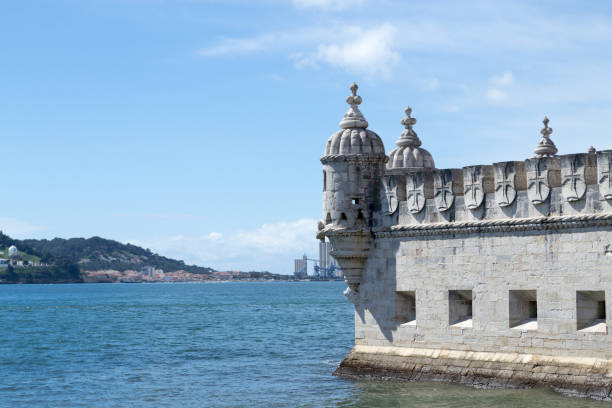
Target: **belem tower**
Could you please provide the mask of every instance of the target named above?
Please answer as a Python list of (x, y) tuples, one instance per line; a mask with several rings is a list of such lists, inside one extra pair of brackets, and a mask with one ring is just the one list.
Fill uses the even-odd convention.
[(484, 387), (527, 387), (544, 384), (569, 394), (612, 400), (612, 335), (609, 331), (612, 310), (612, 150), (558, 155), (547, 117), (532, 158), (452, 169), (436, 169), (432, 155), (421, 146), (410, 107), (401, 123), (405, 129), (388, 155), (380, 138), (369, 126), (359, 107), (362, 100), (354, 83), (347, 101), (350, 106), (337, 131), (328, 139), (323, 157), (323, 217), (316, 237), (330, 240), (333, 255), (343, 270), (348, 287), (345, 294), (355, 307), (355, 346), (336, 371), (337, 375), (420, 380), (444, 380)]

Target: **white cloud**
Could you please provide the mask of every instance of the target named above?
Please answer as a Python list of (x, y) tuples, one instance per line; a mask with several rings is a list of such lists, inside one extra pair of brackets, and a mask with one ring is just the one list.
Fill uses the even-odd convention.
[(513, 72), (504, 72), (504, 73), (498, 76), (494, 76), (491, 80), (491, 82), (494, 86), (499, 87), (509, 86), (513, 84), (514, 82), (514, 77), (512, 73)]
[(196, 52), (199, 55), (208, 57), (228, 55), (243, 54), (251, 53), (263, 50), (274, 43), (274, 36), (270, 34), (250, 38), (224, 38), (217, 44), (211, 47), (202, 49)]
[(345, 9), (349, 7), (356, 7), (362, 5), (364, 2), (364, 0), (293, 0), (294, 5), (299, 8), (319, 8), (325, 10), (341, 10)]
[(41, 231), (46, 229), (43, 227), (34, 225), (27, 222), (12, 218), (0, 217), (0, 230), (11, 237), (19, 239), (32, 238), (31, 234), (37, 232)]
[(135, 240), (127, 241), (133, 244), (148, 248), (163, 255), (184, 260), (188, 263), (193, 263), (204, 266), (209, 266), (219, 270), (267, 270), (277, 273), (293, 273), (293, 260), (306, 253), (310, 256), (315, 256), (317, 248), (316, 233), (316, 219), (301, 219), (296, 221), (265, 224), (255, 229), (226, 234), (215, 232), (197, 236), (176, 235), (171, 237), (145, 241)]
[(490, 80), (492, 87), (487, 90), (486, 94), (486, 98), (490, 101), (496, 103), (500, 103), (508, 101), (507, 89), (511, 87), (514, 83), (514, 76), (511, 72), (507, 71), (497, 76), (493, 76)]
[(296, 68), (326, 64), (357, 74), (362, 74), (368, 77), (379, 75), (389, 78), (392, 68), (400, 61), (400, 54), (396, 49), (397, 29), (393, 24), (383, 23), (376, 27), (367, 29), (357, 26), (334, 24), (328, 27), (314, 27), (288, 32), (269, 33), (253, 37), (237, 38), (225, 38), (215, 45), (199, 50), (197, 54), (206, 57), (229, 56), (276, 51), (282, 50), (287, 51)]
[(392, 68), (400, 61), (400, 55), (395, 49), (396, 27), (389, 23), (384, 23), (378, 27), (364, 30), (360, 27), (347, 27), (346, 36), (338, 41), (319, 44), (315, 53), (298, 55), (295, 59), (296, 67), (301, 67), (322, 62), (355, 74), (362, 74), (368, 77), (380, 75), (384, 77), (390, 77)]
[(486, 92), (486, 96), (489, 101), (498, 103), (507, 101), (508, 97), (506, 93), (498, 89), (490, 89)]

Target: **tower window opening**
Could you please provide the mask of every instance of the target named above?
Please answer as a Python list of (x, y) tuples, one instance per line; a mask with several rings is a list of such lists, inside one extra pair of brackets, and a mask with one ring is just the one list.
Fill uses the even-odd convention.
[(325, 170), (323, 172), (323, 191), (327, 191), (327, 174)]
[(606, 319), (606, 312), (605, 291), (576, 291), (576, 306), (577, 328), (578, 331), (603, 334), (607, 334), (608, 330)]
[(537, 295), (536, 290), (509, 290), (509, 328), (525, 331), (538, 330)]
[(415, 291), (397, 291), (395, 294), (395, 303), (394, 301), (395, 309), (394, 318), (396, 323), (404, 325), (416, 325), (416, 304)]
[(332, 222), (332, 218), (330, 213), (328, 211), (325, 222), (326, 226), (327, 224), (331, 224)]
[(352, 204), (354, 205), (358, 205), (360, 200), (358, 199), (360, 198), (353, 198), (352, 200)]
[(473, 324), (472, 315), (472, 290), (449, 290), (449, 326), (465, 329), (468, 328), (472, 328)]

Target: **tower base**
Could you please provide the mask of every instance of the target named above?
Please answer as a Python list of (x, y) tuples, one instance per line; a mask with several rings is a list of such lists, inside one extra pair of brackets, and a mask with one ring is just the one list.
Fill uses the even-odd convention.
[(387, 346), (372, 346), (356, 345), (335, 371), (334, 375), (349, 378), (412, 381), (442, 381), (463, 384), (481, 388), (531, 388), (537, 386), (547, 386), (565, 395), (612, 401), (612, 360), (592, 358), (549, 356), (530, 354), (479, 352), (452, 350), (410, 348)]

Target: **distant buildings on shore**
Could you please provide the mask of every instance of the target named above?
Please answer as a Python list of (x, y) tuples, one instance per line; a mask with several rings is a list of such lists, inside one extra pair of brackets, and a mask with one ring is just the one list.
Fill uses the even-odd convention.
[[(5, 268), (9, 266), (25, 267), (30, 266), (46, 266), (46, 264), (41, 262), (38, 260), (27, 259), (23, 259), (22, 254), (19, 254), (18, 248), (14, 245), (12, 245), (5, 251), (7, 258), (0, 258), (0, 268)], [(5, 252), (4, 250), (0, 250), (0, 254)]]
[(308, 274), (307, 271), (308, 259), (306, 254), (304, 254), (302, 258), (294, 260), (294, 276), (299, 279), (303, 279), (307, 278)]
[[(328, 280), (339, 280), (343, 279), (343, 275), (342, 271), (338, 266), (335, 260), (330, 254), (331, 246), (329, 242), (321, 241), (319, 244), (319, 259), (309, 259), (305, 253), (302, 258), (294, 259), (294, 278), (299, 279)], [(308, 275), (308, 262), (309, 260), (314, 262), (314, 274), (311, 276)]]
[(133, 283), (156, 282), (191, 282), (214, 281), (245, 281), (268, 280), (289, 280), (290, 276), (286, 275), (278, 275), (267, 272), (220, 271), (207, 274), (198, 274), (192, 273), (182, 270), (171, 272), (165, 272), (161, 269), (156, 269), (151, 266), (143, 266), (139, 271), (133, 270), (127, 270), (123, 271), (113, 270), (83, 271), (83, 278), (84, 282), (93, 283)]

